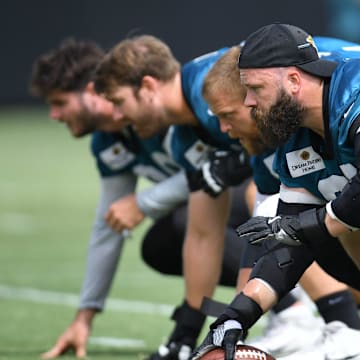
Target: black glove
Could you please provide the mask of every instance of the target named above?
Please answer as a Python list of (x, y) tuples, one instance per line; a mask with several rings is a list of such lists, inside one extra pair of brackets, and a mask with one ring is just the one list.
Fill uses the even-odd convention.
[(257, 216), (252, 218), (237, 228), (236, 231), (239, 237), (242, 238), (250, 244), (255, 245), (267, 240), (276, 240), (284, 244), (292, 246), (297, 246), (302, 244), (301, 234), (302, 230), (298, 216), (294, 215), (295, 216), (286, 215), (288, 216), (279, 216), (271, 217)]
[[(225, 360), (233, 360), (234, 358), (237, 343), (241, 340), (243, 332), (241, 328), (241, 324), (235, 320), (231, 320), (220, 317), (215, 323), (211, 325), (211, 329), (202, 343), (194, 352), (192, 356), (192, 360), (196, 360), (201, 358), (205, 354), (214, 349), (222, 347), (225, 351)], [(222, 323), (223, 319), (225, 321)]]
[(202, 174), (202, 169), (198, 169), (200, 170), (192, 171), (186, 171), (186, 173), (187, 181), (190, 192), (195, 192), (203, 189), (204, 185), (204, 182)]
[(252, 170), (249, 163), (249, 158), (245, 150), (239, 151), (217, 150), (209, 155), (209, 161), (204, 164), (201, 169), (191, 173), (187, 173), (187, 175), (190, 191), (196, 191), (201, 189), (213, 197), (215, 197), (222, 193), (227, 187), (237, 185), (239, 184), (247, 178), (252, 175)]
[(212, 350), (212, 349), (222, 347), (225, 351), (225, 360), (233, 360), (235, 353), (237, 344), (243, 341), (247, 333), (247, 330), (260, 318), (263, 312), (260, 306), (253, 300), (242, 293), (239, 293), (225, 309), (215, 322), (211, 324), (210, 331), (201, 345), (193, 352), (192, 359), (195, 360), (201, 358), (204, 354)]
[(321, 244), (325, 244), (333, 238), (328, 231), (325, 223), (326, 213), (325, 206), (318, 208), (311, 208), (305, 211), (299, 212), (298, 215), (280, 215), (271, 218), (258, 216), (250, 219), (245, 223), (239, 226), (236, 230), (237, 234), (246, 241), (251, 244), (257, 244), (269, 239), (272, 239), (284, 244), (291, 246), (298, 246), (304, 244), (311, 247), (314, 246), (318, 247)]
[(284, 244), (292, 246), (300, 246), (303, 242), (302, 235), (302, 229), (298, 215), (291, 216), (287, 215), (288, 216), (264, 217), (260, 216), (254, 217), (238, 227), (236, 231), (239, 237), (251, 244), (258, 244), (266, 240), (271, 239), (276, 240)]

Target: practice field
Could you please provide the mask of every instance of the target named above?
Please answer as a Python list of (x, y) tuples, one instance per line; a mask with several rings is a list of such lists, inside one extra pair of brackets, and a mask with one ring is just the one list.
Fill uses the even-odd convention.
[[(89, 149), (89, 137), (78, 140), (73, 139), (64, 125), (49, 121), (45, 109), (4, 109), (0, 110), (0, 161), (1, 167), (0, 190), (0, 359), (39, 359), (41, 352), (47, 350), (70, 322), (75, 312), (78, 295), (83, 276), (87, 243), (97, 202), (98, 188), (97, 174)], [(150, 224), (149, 220), (133, 232), (132, 238), (127, 241), (120, 266), (111, 292), (106, 311), (97, 317), (88, 349), (88, 357), (95, 359), (143, 359), (145, 354), (155, 349), (167, 336), (173, 325), (169, 318), (173, 306), (181, 301), (183, 292), (183, 281), (178, 278), (162, 276), (148, 267), (141, 261), (139, 252), (142, 235)], [(217, 300), (230, 301), (234, 294), (232, 289), (219, 288), (216, 294)], [(141, 186), (149, 185), (143, 180)]]

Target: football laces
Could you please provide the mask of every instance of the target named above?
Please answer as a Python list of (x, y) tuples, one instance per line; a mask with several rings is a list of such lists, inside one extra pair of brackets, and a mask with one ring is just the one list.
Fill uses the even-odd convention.
[(236, 352), (235, 360), (236, 358), (237, 360), (237, 356), (241, 356), (239, 357), (245, 358), (257, 360), (265, 360), (267, 359), (266, 354), (262, 352), (257, 350), (243, 349), (238, 349)]

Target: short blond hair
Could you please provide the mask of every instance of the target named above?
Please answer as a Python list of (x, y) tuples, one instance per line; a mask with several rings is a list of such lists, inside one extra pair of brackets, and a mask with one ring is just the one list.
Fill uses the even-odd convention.
[(218, 93), (237, 94), (242, 97), (245, 97), (246, 90), (244, 86), (241, 84), (239, 71), (237, 64), (240, 53), (240, 46), (233, 46), (215, 63), (208, 73), (204, 81), (202, 90), (203, 98), (207, 101)]

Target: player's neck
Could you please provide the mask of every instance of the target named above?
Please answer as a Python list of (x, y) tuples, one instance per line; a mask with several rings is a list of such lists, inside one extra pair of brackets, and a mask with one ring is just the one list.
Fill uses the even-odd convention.
[(188, 105), (184, 97), (182, 89), (181, 80), (181, 76), (180, 71), (175, 77), (171, 83), (169, 83), (169, 88), (165, 90), (164, 94), (168, 112), (169, 119), (172, 124), (183, 124), (195, 126), (198, 125), (198, 121), (193, 112)]
[(305, 111), (304, 126), (305, 127), (309, 128), (316, 133), (323, 137), (324, 135), (323, 112), (323, 83), (313, 84), (307, 93), (304, 97), (303, 103), (306, 109)]

